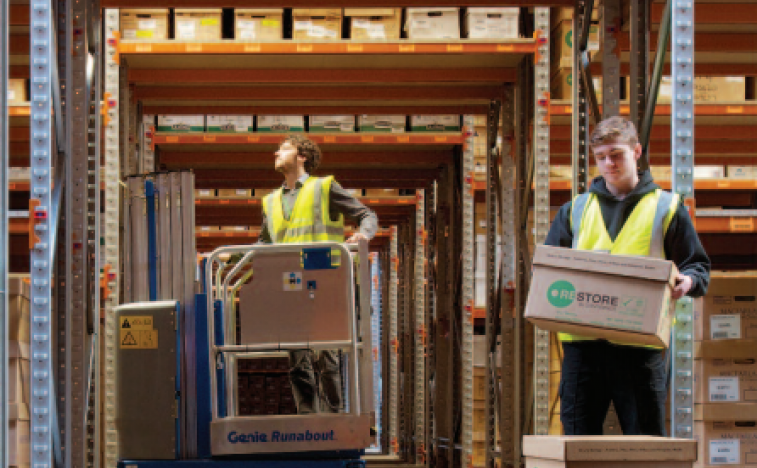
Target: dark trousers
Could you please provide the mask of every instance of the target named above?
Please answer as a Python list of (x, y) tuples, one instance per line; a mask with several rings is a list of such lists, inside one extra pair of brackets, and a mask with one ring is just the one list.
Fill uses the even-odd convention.
[[(295, 402), (297, 406), (298, 414), (307, 414), (319, 412), (338, 413), (341, 407), (342, 393), (339, 355), (337, 351), (324, 350), (319, 353), (316, 361), (313, 350), (298, 350), (290, 353), (290, 377)], [(316, 377), (316, 371), (320, 378), (321, 392), (318, 392), (318, 381)], [(315, 363), (317, 369), (313, 368)], [(320, 395), (320, 402), (317, 401)]]
[(663, 351), (640, 347), (615, 345), (603, 340), (591, 341), (563, 342), (564, 354), (559, 392), (561, 400), (560, 410), (564, 433), (568, 435), (602, 435), (604, 422), (610, 403), (613, 402), (624, 435), (665, 436), (665, 408), (667, 395), (665, 362)]

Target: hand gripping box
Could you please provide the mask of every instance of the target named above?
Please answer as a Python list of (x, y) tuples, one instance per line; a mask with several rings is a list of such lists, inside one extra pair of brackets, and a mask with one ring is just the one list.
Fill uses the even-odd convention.
[(612, 255), (604, 253), (545, 246), (536, 246), (533, 264), (533, 276), (525, 314), (531, 322), (543, 329), (611, 340), (631, 345), (651, 345), (665, 347), (669, 345), (674, 303), (671, 296), (678, 270), (672, 262), (652, 258)]
[(523, 450), (526, 468), (690, 468), (697, 459), (697, 442), (690, 439), (681, 439), (646, 436), (530, 436), (523, 437)]

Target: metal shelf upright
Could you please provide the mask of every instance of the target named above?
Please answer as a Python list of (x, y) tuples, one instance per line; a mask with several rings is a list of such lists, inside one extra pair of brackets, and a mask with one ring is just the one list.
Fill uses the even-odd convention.
[[(9, 129), (8, 120), (9, 116), (8, 97), (6, 92), (1, 92), (0, 97), (0, 224), (8, 227), (9, 195), (9, 164), (10, 160), (9, 145)], [(9, 239), (9, 229), (0, 228), (0, 363), (8, 362), (9, 349), (7, 341), (8, 333), (6, 317), (9, 313), (8, 289)], [(8, 436), (9, 426), (8, 405), (4, 403), (9, 401), (8, 392), (9, 373), (5, 364), (0, 374), (0, 466), (7, 466), (9, 458)], [(9, 0), (0, 0), (0, 89), (4, 90), (8, 88), (9, 78), (9, 4)]]

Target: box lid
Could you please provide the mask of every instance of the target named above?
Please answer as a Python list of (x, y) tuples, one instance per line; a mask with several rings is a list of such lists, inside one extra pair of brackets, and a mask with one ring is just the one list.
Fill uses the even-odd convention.
[(460, 9), (457, 7), (435, 7), (437, 8), (431, 7), (433, 8), (407, 8), (406, 11), (408, 15), (415, 14), (425, 14), (434, 12), (451, 13), (457, 13)]
[(538, 265), (543, 266), (568, 269), (628, 277), (639, 278), (655, 281), (674, 283), (677, 272), (675, 265), (670, 261), (651, 258), (619, 255), (611, 255), (604, 253), (563, 248), (541, 245), (537, 245), (533, 261), (534, 266)]
[(719, 295), (757, 295), (757, 271), (742, 271), (738, 272), (712, 271), (710, 277), (711, 278), (706, 299)]
[(566, 461), (648, 461), (652, 462), (671, 461), (695, 461), (697, 457), (697, 442), (692, 439), (681, 439), (645, 436), (524, 436), (523, 443), (523, 452), (526, 457), (530, 457)]
[(356, 16), (360, 17), (369, 16), (397, 16), (401, 13), (401, 9), (389, 8), (344, 8), (344, 16)]
[(254, 9), (235, 9), (234, 12), (236, 16), (243, 15), (283, 15), (283, 8), (256, 8)]
[(127, 16), (131, 16), (143, 14), (160, 15), (168, 15), (168, 9), (124, 9), (120, 10), (121, 17)]
[(299, 8), (294, 8), (292, 12), (293, 17), (303, 16), (322, 17), (340, 17), (342, 13), (340, 8), (305, 8), (307, 9)]
[(197, 14), (222, 15), (222, 8), (178, 8), (174, 10), (176, 14)]
[(467, 10), (466, 15), (480, 15), (489, 14), (518, 15), (521, 8), (515, 7), (468, 7)]

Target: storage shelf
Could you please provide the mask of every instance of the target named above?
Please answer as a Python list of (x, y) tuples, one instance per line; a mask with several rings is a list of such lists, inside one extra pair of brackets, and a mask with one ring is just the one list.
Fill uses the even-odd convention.
[[(101, 2), (101, 8), (211, 8), (250, 8), (250, 0), (161, 0), (157, 1), (149, 0), (105, 0)], [(412, 7), (462, 7), (471, 6), (478, 7), (487, 6), (491, 7), (510, 6), (553, 6), (572, 7), (573, 3), (568, 0), (530, 0), (526, 1), (504, 0), (413, 0)], [(293, 8), (332, 8), (339, 7), (362, 8), (397, 7), (398, 2), (394, 0), (289, 0), (286, 5)], [(281, 8), (282, 2), (275, 0), (255, 1), (255, 8)]]
[[(212, 207), (234, 207), (257, 206), (261, 205), (262, 199), (258, 198), (252, 199), (239, 199), (219, 198), (209, 199), (199, 199), (195, 200), (195, 206)], [(416, 203), (416, 196), (383, 197), (355, 197), (367, 206), (414, 206)]]
[[(697, 104), (694, 106), (695, 116), (757, 116), (757, 101), (740, 101), (742, 102), (716, 103)], [(573, 111), (572, 105), (569, 101), (561, 100), (552, 100), (550, 107), (550, 114), (554, 117), (564, 117), (571, 116)], [(655, 109), (655, 116), (671, 116), (672, 106), (668, 104), (658, 104)], [(626, 103), (620, 105), (620, 115), (630, 115), (630, 105)]]
[[(460, 133), (415, 133), (393, 134), (370, 134), (362, 133), (342, 134), (320, 133), (305, 133), (309, 138), (319, 144), (356, 145), (456, 145), (464, 144), (465, 136)], [(153, 139), (154, 144), (170, 148), (170, 145), (195, 145), (199, 144), (211, 146), (218, 145), (279, 145), (287, 134), (261, 133), (231, 134), (194, 133), (176, 134), (156, 133)]]
[[(701, 179), (694, 182), (694, 187), (695, 191), (703, 190), (712, 191), (734, 191), (757, 190), (757, 180), (749, 179)], [(572, 181), (567, 179), (552, 179), (550, 182), (550, 191), (567, 191), (571, 190)], [(654, 180), (663, 190), (670, 190), (672, 185), (669, 180)], [(486, 183), (482, 181), (475, 181), (474, 188), (478, 191), (485, 191), (486, 187)]]

